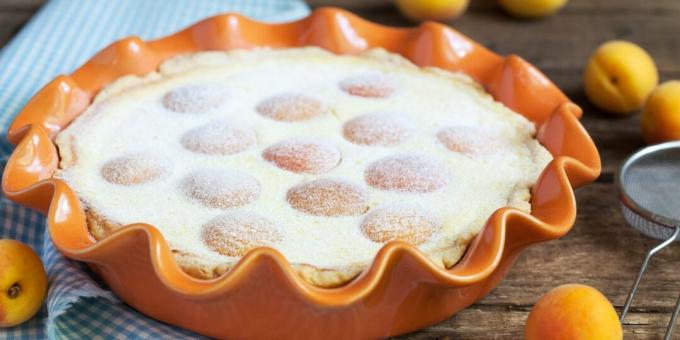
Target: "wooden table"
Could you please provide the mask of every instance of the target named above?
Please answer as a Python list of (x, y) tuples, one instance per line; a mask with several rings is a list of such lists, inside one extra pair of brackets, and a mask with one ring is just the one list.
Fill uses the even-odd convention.
[[(519, 259), (505, 280), (483, 300), (444, 322), (408, 336), (414, 338), (449, 337), (462, 339), (521, 338), (526, 317), (535, 301), (546, 291), (558, 285), (568, 283), (583, 283), (599, 288), (620, 310), (644, 255), (657, 241), (646, 238), (626, 225), (620, 213), (612, 176), (626, 155), (643, 146), (639, 131), (639, 116), (613, 118), (602, 113), (586, 101), (581, 84), (582, 71), (588, 56), (601, 42), (611, 39), (627, 39), (639, 44), (653, 55), (663, 79), (680, 78), (680, 0), (571, 0), (568, 6), (556, 16), (544, 20), (525, 22), (509, 18), (498, 10), (493, 0), (473, 0), (473, 5), (461, 19), (451, 22), (452, 26), (484, 45), (502, 54), (518, 54), (540, 68), (566, 92), (568, 96), (584, 108), (583, 122), (598, 146), (602, 156), (603, 173), (597, 182), (577, 191), (579, 211), (575, 228), (563, 239), (531, 247)], [(624, 326), (626, 338), (653, 339), (661, 338), (680, 288), (680, 272), (672, 269), (680, 260), (680, 248), (676, 245), (664, 251), (653, 260)], [(4, 45), (40, 6), (42, 0), (0, 0), (0, 46)], [(380, 23), (402, 26), (410, 25), (392, 7), (357, 11), (360, 15)], [(675, 337), (680, 339), (680, 328)]]

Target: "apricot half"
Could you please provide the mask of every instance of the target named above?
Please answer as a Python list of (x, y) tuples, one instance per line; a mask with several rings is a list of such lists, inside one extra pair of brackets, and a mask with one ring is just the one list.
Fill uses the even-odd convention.
[(612, 305), (603, 294), (593, 287), (579, 284), (568, 284), (554, 288), (541, 297), (530, 313), (525, 326), (525, 340), (540, 340), (563, 339), (577, 340), (606, 339), (611, 340), (622, 339), (622, 330), (615, 310)]
[(651, 92), (658, 85), (658, 73), (656, 65), (649, 54), (639, 46), (627, 41), (610, 41), (600, 46), (590, 58), (586, 67), (583, 80), (586, 94), (590, 101), (600, 108), (608, 112), (618, 114), (628, 114), (640, 109)]
[(30, 247), (18, 241), (3, 239), (0, 243), (0, 327), (11, 327), (25, 322), (38, 312), (44, 299), (47, 289), (47, 276), (40, 258)]

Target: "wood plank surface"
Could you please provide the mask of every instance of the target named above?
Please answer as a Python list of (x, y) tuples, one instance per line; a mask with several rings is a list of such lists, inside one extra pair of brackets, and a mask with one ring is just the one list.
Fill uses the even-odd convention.
[[(503, 282), (483, 300), (443, 322), (402, 338), (510, 339), (521, 338), (524, 324), (531, 307), (544, 292), (558, 285), (568, 283), (584, 283), (599, 288), (618, 308), (622, 306), (645, 252), (658, 242), (643, 236), (627, 226), (621, 215), (612, 176), (626, 155), (643, 146), (639, 131), (639, 116), (612, 118), (592, 106), (586, 99), (581, 86), (582, 71), (588, 56), (601, 42), (612, 39), (627, 39), (640, 44), (653, 56), (659, 68), (662, 80), (680, 77), (680, 0), (571, 0), (568, 6), (557, 15), (543, 20), (521, 21), (502, 14), (493, 0), (474, 0), (464, 17), (448, 23), (465, 34), (501, 54), (517, 54), (539, 67), (577, 103), (584, 108), (583, 122), (598, 146), (603, 160), (603, 176), (594, 184), (585, 187), (576, 193), (579, 209), (577, 221), (572, 232), (562, 239), (530, 247), (519, 259)], [(673, 268), (680, 259), (680, 247), (674, 245), (657, 256), (652, 262), (624, 326), (625, 337), (632, 339), (660, 339), (680, 288), (680, 273)], [(0, 46), (4, 45), (41, 4), (43, 0), (0, 0)], [(396, 26), (413, 25), (397, 13), (391, 5), (378, 8), (358, 10), (358, 14), (373, 21)], [(680, 329), (674, 337), (680, 339)]]

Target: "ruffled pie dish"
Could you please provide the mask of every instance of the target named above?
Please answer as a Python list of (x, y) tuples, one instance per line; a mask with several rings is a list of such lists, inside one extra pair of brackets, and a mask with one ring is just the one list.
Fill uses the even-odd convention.
[[(325, 8), (317, 10), (307, 18), (291, 23), (273, 25), (258, 23), (234, 14), (213, 17), (166, 38), (148, 42), (133, 37), (119, 41), (106, 48), (69, 76), (60, 76), (44, 87), (26, 106), (10, 126), (7, 139), (18, 145), (8, 162), (3, 175), (3, 191), (8, 198), (47, 214), (49, 232), (55, 245), (67, 257), (88, 263), (122, 300), (151, 317), (212, 337), (291, 338), (310, 337), (371, 338), (402, 334), (442, 320), (480, 299), (498, 284), (521, 251), (531, 244), (560, 237), (570, 230), (575, 218), (576, 207), (572, 188), (593, 181), (600, 173), (599, 156), (592, 141), (578, 121), (581, 111), (537, 69), (516, 56), (500, 57), (440, 23), (425, 23), (414, 29), (389, 28), (362, 20), (345, 11)], [(85, 213), (79, 199), (63, 181), (53, 178), (59, 162), (58, 152), (51, 139), (85, 108), (101, 88), (124, 75), (142, 75), (155, 70), (162, 61), (179, 54), (208, 50), (225, 50), (258, 47), (278, 47), (319, 46), (335, 53), (358, 53), (372, 47), (380, 47), (403, 56), (419, 66), (432, 66), (465, 73), (483, 85), (494, 98), (535, 123), (538, 128), (537, 140), (554, 156), (532, 189), (531, 215), (509, 208), (502, 208), (492, 214), (481, 233), (470, 244), (463, 258), (450, 270), (439, 269), (414, 247), (401, 242), (390, 242), (380, 250), (371, 266), (347, 285), (332, 289), (318, 288), (302, 280), (282, 255), (271, 248), (258, 248), (248, 253), (224, 276), (210, 280), (195, 279), (181, 270), (165, 240), (154, 226), (143, 224), (129, 225), (97, 243), (88, 231)]]

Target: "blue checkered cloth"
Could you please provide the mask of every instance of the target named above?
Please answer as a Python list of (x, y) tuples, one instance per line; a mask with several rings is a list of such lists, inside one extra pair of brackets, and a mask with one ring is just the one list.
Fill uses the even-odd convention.
[[(129, 35), (136, 35), (144, 39), (154, 39), (171, 33), (209, 16), (225, 12), (239, 12), (256, 19), (275, 22), (293, 20), (307, 15), (309, 10), (302, 0), (52, 0), (47, 3), (0, 53), (0, 129), (3, 134), (14, 117), (36, 91), (59, 74), (70, 73), (99, 50), (114, 41)], [(19, 240), (30, 245), (41, 255), (49, 277), (49, 288), (46, 302), (38, 315), (26, 323), (10, 329), (0, 329), (0, 339), (45, 339), (109, 339), (146, 338), (159, 339), (200, 338), (195, 334), (153, 320), (135, 311), (121, 302), (99, 282), (94, 280), (85, 266), (64, 258), (55, 248), (47, 234), (43, 215), (15, 204), (3, 196), (0, 200), (0, 237)], [(0, 137), (0, 164), (3, 170), (12, 148), (4, 135)]]

